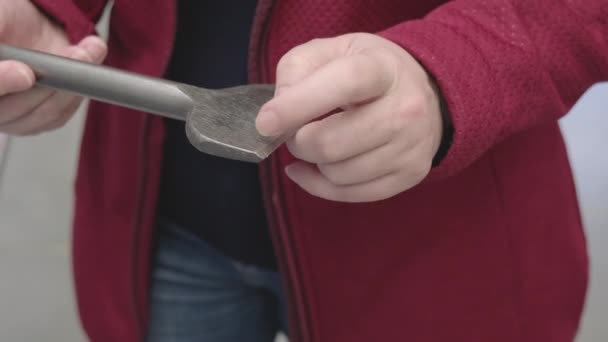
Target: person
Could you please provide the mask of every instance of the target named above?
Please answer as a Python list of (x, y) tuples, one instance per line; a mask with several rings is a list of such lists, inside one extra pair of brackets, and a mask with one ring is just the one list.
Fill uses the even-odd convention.
[[(489, 341), (500, 342), (573, 341), (578, 329), (587, 286), (588, 260), (574, 185), (558, 122), (587, 88), (608, 76), (608, 7), (604, 0), (406, 1), (233, 1), (135, 0), (114, 2), (108, 46), (95, 35), (94, 26), (107, 4), (107, 0), (1, 0), (0, 5), (0, 41), (135, 72), (215, 88), (245, 83), (275, 83), (277, 92), (258, 112), (256, 127), (262, 135), (291, 134), (289, 141), (260, 165), (230, 161), (194, 152), (183, 137), (183, 124), (104, 103), (92, 102), (87, 116), (77, 179), (73, 242), (73, 259), (79, 312), (86, 334), (94, 341), (268, 341), (282, 328), (293, 341)], [(60, 127), (72, 116), (81, 98), (35, 86), (35, 73), (22, 63), (3, 60), (0, 64), (0, 132), (16, 135), (36, 134)]]

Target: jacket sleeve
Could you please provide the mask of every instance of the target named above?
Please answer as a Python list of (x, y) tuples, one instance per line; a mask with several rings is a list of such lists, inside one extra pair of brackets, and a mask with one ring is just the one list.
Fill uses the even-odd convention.
[(608, 0), (455, 0), (440, 6), (423, 18), (399, 24), (378, 33), (403, 47), (415, 57), (435, 79), (445, 101), (453, 126), (452, 145), (440, 165), (432, 171), (429, 180), (440, 179), (458, 172), (473, 162), (494, 145), (512, 135), (538, 124), (557, 120), (569, 110), (585, 91), (595, 83), (608, 79)]
[(99, 19), (108, 1), (106, 0), (31, 0), (39, 9), (62, 26), (66, 31), (68, 37), (72, 43), (76, 43), (86, 36), (94, 33), (96, 21)]

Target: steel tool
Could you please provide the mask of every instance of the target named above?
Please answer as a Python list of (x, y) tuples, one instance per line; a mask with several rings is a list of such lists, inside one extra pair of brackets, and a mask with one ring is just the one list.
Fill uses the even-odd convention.
[(185, 121), (187, 137), (192, 145), (202, 152), (225, 158), (257, 163), (269, 156), (274, 150), (286, 140), (286, 136), (266, 137), (260, 135), (255, 126), (255, 119), (261, 106), (273, 97), (275, 86), (267, 84), (246, 85), (216, 90), (202, 88), (116, 69), (106, 66), (95, 65), (36, 51), (0, 44), (0, 60), (15, 60), (25, 63), (33, 69), (37, 76), (37, 85), (69, 92), (100, 101), (171, 118)]

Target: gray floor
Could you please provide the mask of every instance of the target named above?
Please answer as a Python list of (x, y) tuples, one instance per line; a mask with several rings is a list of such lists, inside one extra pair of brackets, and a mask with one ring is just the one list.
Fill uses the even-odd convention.
[[(0, 341), (24, 342), (39, 341), (79, 342), (84, 340), (78, 323), (74, 305), (69, 260), (69, 248), (72, 181), (82, 120), (81, 114), (65, 128), (58, 132), (34, 138), (11, 140), (7, 166), (0, 185)], [(608, 147), (608, 85), (593, 89), (562, 122), (573, 161), (587, 229), (592, 260), (592, 284), (582, 331), (578, 342), (591, 342), (608, 341), (608, 272), (608, 252), (604, 246), (608, 244), (608, 155), (605, 151)]]

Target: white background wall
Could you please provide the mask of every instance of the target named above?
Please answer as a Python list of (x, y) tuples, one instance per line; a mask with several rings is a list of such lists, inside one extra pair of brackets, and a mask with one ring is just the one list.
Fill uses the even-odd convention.
[(608, 190), (608, 84), (602, 84), (593, 88), (579, 101), (570, 114), (561, 121), (562, 127), (569, 151), (569, 156), (572, 163), (578, 193), (587, 234), (591, 258), (591, 279), (589, 296), (587, 302), (586, 313), (579, 342), (601, 342), (608, 341), (608, 247)]
[[(22, 342), (45, 341), (78, 342), (84, 340), (78, 322), (74, 304), (69, 251), (72, 193), (72, 186), (83, 116), (81, 112), (69, 125), (60, 131), (33, 138), (11, 140), (5, 172), (0, 177), (0, 341)], [(581, 334), (578, 342), (599, 342), (608, 341), (608, 253), (608, 241), (608, 83), (591, 89), (562, 122), (574, 170), (588, 236), (592, 267), (591, 285)]]

